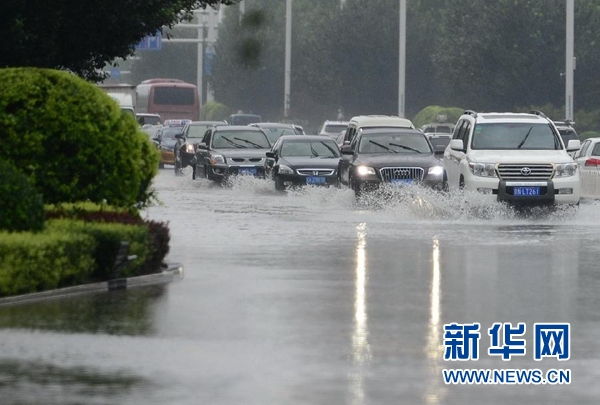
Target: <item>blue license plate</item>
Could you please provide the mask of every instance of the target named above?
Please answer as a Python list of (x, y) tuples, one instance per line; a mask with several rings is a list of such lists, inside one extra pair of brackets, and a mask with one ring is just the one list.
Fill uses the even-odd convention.
[(394, 179), (391, 181), (392, 185), (400, 185), (400, 186), (404, 185), (408, 185), (413, 183), (413, 179)]
[(306, 182), (307, 184), (312, 185), (326, 184), (326, 178), (324, 177), (318, 176), (309, 176), (308, 178), (307, 176)]
[(516, 196), (539, 196), (540, 194), (540, 187), (514, 187), (513, 190), (513, 195)]
[(255, 168), (240, 168), (238, 172), (239, 175), (251, 175), (253, 176), (257, 174), (257, 169)]

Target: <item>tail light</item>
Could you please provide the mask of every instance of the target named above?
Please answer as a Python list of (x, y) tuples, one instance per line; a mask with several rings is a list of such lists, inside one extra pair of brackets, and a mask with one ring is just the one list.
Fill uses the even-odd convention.
[(595, 158), (591, 158), (587, 160), (586, 159), (585, 166), (600, 166), (600, 159)]

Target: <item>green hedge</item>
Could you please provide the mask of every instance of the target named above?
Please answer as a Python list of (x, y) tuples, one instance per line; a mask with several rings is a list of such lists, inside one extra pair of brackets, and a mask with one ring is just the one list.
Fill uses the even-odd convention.
[(223, 104), (214, 101), (205, 103), (200, 110), (200, 119), (202, 120), (213, 121), (226, 120), (230, 113), (230, 108)]
[(11, 165), (4, 161), (0, 161), (0, 194), (2, 198), (0, 205), (0, 230), (15, 231), (39, 231), (43, 229), (44, 225), (44, 206), (41, 194), (30, 184), (26, 176), (21, 173)]
[(14, 295), (39, 291), (80, 283), (92, 274), (95, 269), (94, 252), (96, 248), (96, 242), (92, 236), (80, 233), (63, 233), (59, 231), (46, 231), (36, 234), (27, 232), (17, 233), (0, 232), (0, 296)]
[(97, 244), (94, 254), (94, 258), (97, 265), (93, 273), (89, 275), (90, 280), (104, 281), (110, 277), (121, 240), (130, 242), (129, 255), (137, 255), (137, 259), (130, 263), (121, 270), (120, 277), (127, 277), (139, 275), (144, 264), (151, 253), (150, 238), (147, 226), (115, 223), (99, 223), (64, 219), (60, 220), (47, 220), (47, 230), (72, 234), (82, 234), (92, 237)]

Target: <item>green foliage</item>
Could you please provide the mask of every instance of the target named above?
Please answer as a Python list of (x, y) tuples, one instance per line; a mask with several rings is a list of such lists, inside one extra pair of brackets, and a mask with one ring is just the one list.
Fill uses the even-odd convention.
[(587, 131), (579, 134), (579, 139), (582, 141), (587, 140), (585, 139), (591, 138), (600, 137), (600, 132), (596, 131)]
[(224, 104), (212, 101), (214, 102), (206, 102), (202, 107), (200, 111), (200, 120), (215, 121), (226, 120), (231, 113), (229, 108)]
[(94, 272), (88, 276), (92, 279), (103, 280), (107, 280), (111, 274), (121, 240), (130, 242), (129, 255), (137, 255), (137, 259), (128, 264), (121, 272), (120, 276), (125, 277), (135, 275), (139, 275), (139, 270), (146, 260), (150, 252), (148, 227), (143, 225), (130, 225), (114, 223), (87, 222), (76, 220), (68, 220), (51, 220), (47, 221), (47, 228), (52, 231), (59, 232), (66, 234), (81, 234), (91, 236), (96, 241), (97, 245), (93, 255), (97, 266)]
[(44, 207), (41, 194), (30, 184), (26, 176), (21, 173), (11, 165), (4, 161), (0, 161), (0, 195), (2, 195), (2, 202), (0, 205), (0, 230), (15, 231), (23, 231), (27, 230), (36, 231), (42, 230), (44, 226)]
[(46, 203), (74, 202), (79, 201), (105, 202), (118, 206), (145, 205), (153, 197), (150, 188), (151, 180), (157, 172), (158, 152), (150, 143), (146, 135), (140, 131), (134, 119), (126, 114), (122, 114), (115, 102), (101, 90), (69, 73), (46, 69), (21, 68), (17, 69), (0, 69), (0, 137), (3, 147), (0, 151), (0, 157), (14, 165), (23, 172), (41, 193)]
[(93, 254), (97, 243), (91, 236), (80, 233), (66, 233), (51, 230), (35, 234), (27, 232), (17, 233), (0, 232), (0, 296), (28, 293), (72, 285), (81, 282), (94, 272), (95, 265)]
[(415, 127), (419, 128), (429, 123), (438, 122), (438, 118), (441, 116), (446, 116), (445, 122), (452, 123), (456, 123), (465, 110), (461, 108), (455, 107), (427, 106), (416, 115), (413, 120)]
[(125, 57), (132, 54), (134, 47), (143, 37), (163, 29), (191, 16), (191, 10), (208, 5), (233, 4), (233, 0), (162, 0), (158, 2), (150, 2), (143, 0), (118, 1), (114, 0), (89, 0), (85, 1), (59, 1), (47, 2), (3, 1), (0, 7), (0, 36), (3, 40), (2, 54), (0, 52), (0, 66), (11, 67), (34, 66), (34, 67), (67, 69), (85, 78), (96, 81), (104, 78), (102, 71), (105, 65), (118, 57)]

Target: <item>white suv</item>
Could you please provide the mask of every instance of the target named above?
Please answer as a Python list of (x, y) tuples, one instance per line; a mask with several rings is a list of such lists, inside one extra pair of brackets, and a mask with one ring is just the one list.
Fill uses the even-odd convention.
[(580, 181), (577, 165), (567, 153), (580, 149), (580, 140), (570, 140), (566, 148), (554, 123), (542, 113), (535, 111), (529, 114), (519, 113), (477, 113), (473, 111), (466, 111), (458, 120), (450, 143), (444, 152), (444, 186), (450, 190), (463, 189), (488, 194), (495, 199), (514, 203), (537, 204), (578, 204), (580, 197)]

